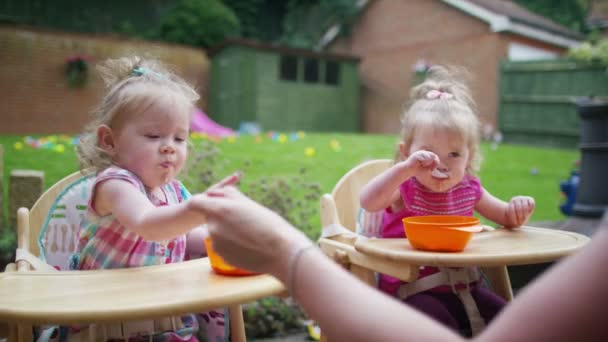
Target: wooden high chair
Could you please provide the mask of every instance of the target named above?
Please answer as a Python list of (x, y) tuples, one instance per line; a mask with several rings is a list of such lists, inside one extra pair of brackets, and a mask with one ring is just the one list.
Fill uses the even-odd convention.
[[(91, 174), (76, 172), (67, 176), (53, 185), (45, 192), (41, 196), (30, 209), (24, 208), (18, 208), (18, 226), (17, 239), (18, 249), (16, 262), (8, 265), (4, 271), (8, 272), (16, 272), (57, 271), (53, 267), (41, 260), (41, 249), (42, 228), (48, 225), (56, 206), (56, 199), (72, 186), (81, 181), (85, 181)], [(245, 341), (245, 331), (241, 306), (237, 304), (229, 306), (230, 334), (233, 341)], [(9, 325), (9, 341), (31, 341), (33, 336), (32, 326), (24, 325)], [(78, 231), (73, 227), (60, 227), (63, 234), (58, 247), (52, 247), (66, 250), (68, 243), (70, 248), (74, 249), (75, 236), (65, 236)], [(171, 328), (171, 324), (175, 325), (175, 320), (180, 317), (170, 317), (162, 320), (154, 320), (155, 325), (162, 321), (161, 327)], [(97, 340), (101, 338), (101, 329), (97, 328), (90, 330), (85, 340)], [(205, 291), (205, 284), (199, 284), (201, 291)], [(55, 241), (59, 233), (55, 232)], [(104, 324), (99, 326), (105, 329)]]
[[(424, 265), (447, 268), (480, 267), (495, 293), (511, 302), (513, 296), (506, 265), (519, 265), (541, 263), (554, 261), (578, 251), (586, 245), (590, 239), (582, 234), (528, 226), (522, 226), (515, 229), (490, 229), (482, 233), (475, 234), (464, 251), (456, 253), (421, 251), (412, 247), (407, 239), (393, 239), (371, 238), (380, 234), (373, 224), (368, 227), (367, 222), (375, 223), (379, 213), (366, 213), (359, 208), (360, 191), (372, 178), (392, 165), (391, 160), (372, 160), (357, 166), (348, 172), (338, 181), (331, 194), (326, 194), (321, 197), (321, 220), (323, 227), (322, 238), (318, 240), (321, 250), (367, 284), (376, 288), (375, 272), (386, 274), (406, 282), (417, 280), (419, 267)], [(360, 230), (368, 236), (357, 234), (357, 225), (369, 228)], [(477, 325), (475, 330), (481, 329), (483, 325)]]
[[(393, 162), (387, 159), (381, 160), (370, 160), (355, 167), (346, 173), (336, 184), (331, 194), (324, 194), (320, 199), (321, 211), (321, 223), (324, 229), (337, 226), (343, 227), (352, 232), (356, 232), (357, 218), (360, 208), (360, 194), (362, 187), (374, 177), (391, 166)], [(391, 274), (405, 281), (411, 281), (417, 279), (418, 273), (417, 267), (407, 267), (388, 257), (380, 261), (360, 252), (354, 246), (358, 235), (346, 233), (328, 238), (320, 238), (319, 243), (324, 253), (343, 265), (352, 273), (363, 281), (372, 286), (376, 286), (375, 272)], [(483, 267), (482, 270), (497, 294), (510, 301), (513, 296), (510, 282), (506, 266), (498, 266), (494, 267)]]

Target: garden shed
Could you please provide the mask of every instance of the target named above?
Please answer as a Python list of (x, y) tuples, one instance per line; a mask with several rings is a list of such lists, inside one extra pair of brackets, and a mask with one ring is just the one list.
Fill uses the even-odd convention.
[(209, 115), (220, 124), (238, 129), (242, 122), (255, 122), (264, 130), (293, 131), (297, 130), (314, 131), (360, 131), (360, 119), (358, 65), (358, 59), (352, 56), (317, 52), (310, 50), (289, 48), (240, 39), (227, 41), (209, 51), (212, 61), (209, 88)]

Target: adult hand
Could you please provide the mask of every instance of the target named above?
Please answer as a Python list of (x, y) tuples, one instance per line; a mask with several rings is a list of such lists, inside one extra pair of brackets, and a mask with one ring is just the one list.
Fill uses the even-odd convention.
[(257, 272), (270, 273), (284, 280), (287, 275), (288, 263), (292, 252), (304, 246), (313, 244), (307, 237), (277, 214), (247, 197), (233, 187), (228, 186), (207, 191), (205, 194), (197, 197), (196, 207), (207, 216), (210, 236), (213, 242), (214, 249), (227, 261), (233, 265)]
[(535, 208), (535, 202), (533, 198), (528, 196), (515, 196), (509, 201), (506, 213), (506, 222), (509, 222), (511, 227), (515, 227), (520, 226), (526, 223), (529, 219), (533, 212)]
[(207, 189), (207, 191), (211, 191), (217, 189), (227, 186), (229, 186), (236, 185), (240, 180), (242, 176), (240, 172), (238, 171), (237, 171), (232, 174), (226, 177), (217, 183), (211, 186)]

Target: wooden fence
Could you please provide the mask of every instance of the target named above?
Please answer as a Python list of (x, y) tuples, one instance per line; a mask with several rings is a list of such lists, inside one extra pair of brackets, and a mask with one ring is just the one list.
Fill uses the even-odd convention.
[(608, 72), (605, 66), (593, 65), (583, 65), (567, 60), (555, 60), (535, 62), (505, 62), (501, 64), (500, 80), (499, 127), (505, 142), (572, 148), (577, 148), (579, 143), (580, 129), (580, 120), (575, 103), (582, 97), (596, 97), (608, 99)]

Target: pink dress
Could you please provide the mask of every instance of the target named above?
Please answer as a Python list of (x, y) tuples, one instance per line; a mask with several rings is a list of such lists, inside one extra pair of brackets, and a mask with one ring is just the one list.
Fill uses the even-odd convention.
[[(446, 192), (434, 192), (426, 188), (413, 177), (401, 184), (400, 191), (405, 207), (400, 211), (394, 214), (390, 208), (385, 209), (382, 225), (382, 238), (406, 238), (401, 219), (406, 217), (432, 215), (450, 215), (473, 216), (475, 206), (481, 198), (482, 188), (478, 177), (465, 176), (463, 180)], [(380, 289), (392, 295), (395, 294), (402, 282), (398, 279), (385, 275), (380, 275), (378, 285)], [(436, 267), (424, 267), (420, 272), (419, 278), (438, 272)], [(452, 291), (448, 286), (435, 288), (441, 292)]]

